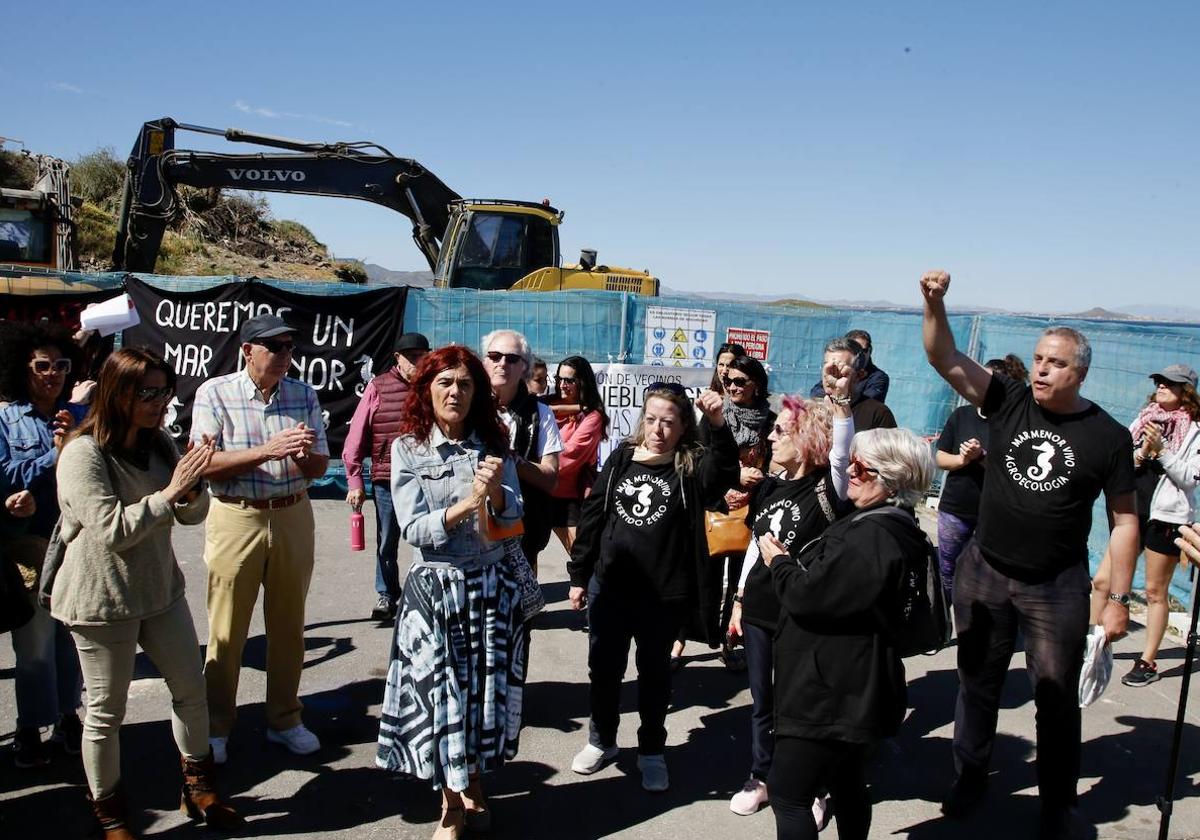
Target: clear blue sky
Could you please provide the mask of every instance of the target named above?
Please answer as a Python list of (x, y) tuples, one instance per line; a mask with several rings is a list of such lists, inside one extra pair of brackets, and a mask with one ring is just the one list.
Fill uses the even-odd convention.
[[(946, 267), (957, 279), (951, 298), (960, 304), (1061, 312), (1142, 302), (1196, 302), (1200, 267), (1200, 3), (800, 3), (576, 4), (535, 0), (516, 4), (436, 4), (306, 3), (158, 4), (139, 16), (110, 4), (41, 2), (23, 5), (19, 30), (50, 45), (44, 59), (5, 61), (0, 135), (19, 137), (31, 148), (69, 158), (104, 145), (126, 155), (143, 120), (168, 115), (183, 121), (317, 140), (374, 139), (398, 155), (417, 158), (463, 195), (550, 200), (565, 212), (563, 255), (594, 246), (603, 262), (649, 269), (675, 289), (917, 301), (916, 280), (925, 267)], [(402, 217), (377, 206), (329, 199), (272, 197), (275, 215), (303, 221), (336, 252), (402, 270), (425, 269)], [(181, 146), (230, 149), (220, 140), (181, 134)], [(12, 56), (12, 26), (3, 41)]]

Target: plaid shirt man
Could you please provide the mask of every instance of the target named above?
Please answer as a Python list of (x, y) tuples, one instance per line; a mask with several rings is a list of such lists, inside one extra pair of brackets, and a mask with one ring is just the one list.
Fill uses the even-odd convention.
[[(316, 393), (309, 385), (289, 377), (284, 377), (268, 401), (244, 370), (205, 381), (197, 390), (193, 407), (191, 438), (199, 444), (202, 433), (215, 440), (219, 450), (230, 451), (253, 448), (264, 444), (277, 432), (304, 423), (318, 436), (311, 452), (320, 455), (329, 455), (322, 414)], [(303, 476), (297, 464), (290, 458), (267, 461), (229, 480), (210, 482), (214, 495), (263, 500), (293, 495), (307, 489), (311, 482)]]

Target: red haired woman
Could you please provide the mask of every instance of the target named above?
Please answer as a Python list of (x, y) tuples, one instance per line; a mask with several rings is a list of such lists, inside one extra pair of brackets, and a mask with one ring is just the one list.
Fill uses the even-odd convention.
[(487, 831), (491, 818), (480, 784), (480, 774), (515, 756), (520, 725), (525, 643), (519, 586), (505, 565), (503, 543), (486, 538), (484, 516), (506, 526), (522, 518), (522, 501), (507, 433), (498, 420), (488, 375), (478, 357), (462, 346), (450, 346), (428, 353), (416, 368), (392, 456), (391, 488), (401, 535), (413, 548), (412, 563), (398, 608), (383, 705), (376, 762), (380, 767), (431, 782), (442, 794), (442, 817), (434, 838), (459, 838), (465, 829)]

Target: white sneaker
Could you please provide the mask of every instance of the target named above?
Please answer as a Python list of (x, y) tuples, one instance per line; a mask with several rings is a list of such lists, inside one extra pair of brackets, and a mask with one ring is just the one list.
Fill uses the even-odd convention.
[(762, 781), (751, 777), (746, 781), (741, 790), (731, 798), (729, 808), (736, 814), (744, 816), (753, 815), (768, 803), (768, 793), (766, 784)]
[(285, 746), (288, 750), (297, 755), (307, 755), (317, 752), (321, 746), (317, 737), (301, 723), (295, 727), (280, 731), (267, 728), (267, 741)]
[(642, 785), (645, 790), (652, 792), (659, 792), (666, 791), (669, 787), (669, 778), (665, 758), (661, 755), (638, 755), (637, 764), (642, 773)]
[(589, 743), (573, 758), (571, 768), (576, 774), (587, 775), (595, 773), (611, 760), (615, 759), (618, 754), (618, 748), (614, 745), (603, 750)]
[(830, 805), (830, 799), (829, 795), (815, 797), (811, 809), (818, 833), (822, 831), (829, 825), (833, 815)]
[(208, 740), (214, 763), (217, 765), (222, 765), (226, 763), (227, 759), (227, 755), (228, 737), (210, 737)]

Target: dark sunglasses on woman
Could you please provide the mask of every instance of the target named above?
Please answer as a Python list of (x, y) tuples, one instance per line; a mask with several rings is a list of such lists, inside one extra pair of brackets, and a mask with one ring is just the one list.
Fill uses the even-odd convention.
[(574, 385), (578, 383), (578, 377), (571, 377), (561, 376), (556, 378), (557, 385)]
[(752, 381), (746, 377), (731, 377), (727, 375), (721, 376), (721, 381), (724, 387), (728, 388), (732, 387), (740, 389), (745, 389)]
[(139, 401), (146, 403), (150, 403), (158, 401), (168, 401), (174, 396), (175, 390), (170, 386), (163, 386), (161, 387), (151, 387), (141, 388), (136, 391), (136, 395)]

